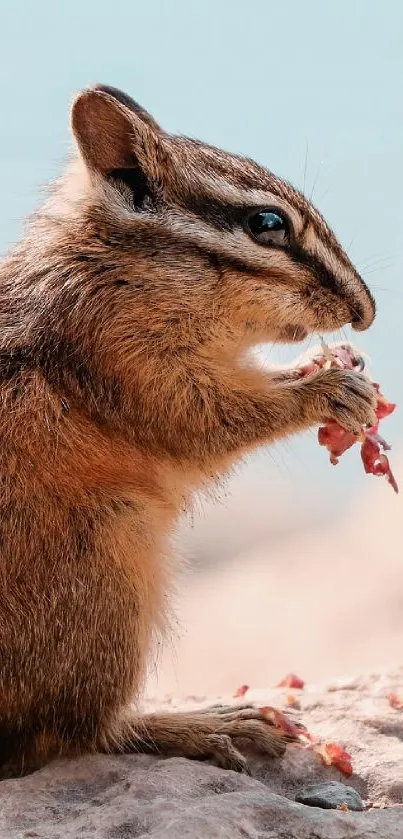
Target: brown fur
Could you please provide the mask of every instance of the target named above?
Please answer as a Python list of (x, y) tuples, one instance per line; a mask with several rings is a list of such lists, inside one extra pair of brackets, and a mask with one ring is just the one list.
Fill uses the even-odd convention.
[[(252, 162), (183, 138), (169, 138), (137, 104), (120, 92), (101, 87), (82, 93), (73, 104), (72, 127), (80, 154), (31, 223), (23, 240), (0, 266), (1, 509), (0, 548), (0, 759), (24, 770), (57, 755), (93, 750), (157, 750), (196, 757), (215, 756), (222, 765), (243, 768), (244, 760), (231, 741), (239, 737), (253, 741), (269, 754), (280, 754), (285, 742), (255, 710), (206, 715), (139, 718), (128, 713), (129, 702), (138, 698), (154, 633), (163, 628), (170, 573), (168, 538), (177, 517), (195, 489), (218, 477), (248, 450), (334, 417), (352, 429), (373, 418), (373, 391), (364, 378), (341, 370), (322, 371), (301, 382), (255, 368), (245, 352), (258, 341), (299, 339), (305, 332), (331, 330), (354, 320), (357, 328), (367, 328), (374, 315), (373, 299), (317, 210), (289, 185)], [(295, 251), (257, 245), (234, 219), (248, 207), (274, 206), (293, 219)]]

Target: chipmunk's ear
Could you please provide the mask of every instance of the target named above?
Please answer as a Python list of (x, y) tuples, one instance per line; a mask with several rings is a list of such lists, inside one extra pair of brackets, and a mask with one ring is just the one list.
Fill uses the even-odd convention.
[(163, 133), (153, 118), (127, 95), (113, 88), (101, 85), (82, 91), (73, 103), (71, 114), (71, 127), (80, 152), (88, 168), (105, 176), (112, 174), (118, 170), (139, 169), (151, 180), (161, 179), (161, 168), (164, 164)]
[(91, 89), (102, 92), (112, 97), (139, 117), (143, 122), (148, 124), (151, 129), (157, 134), (162, 134), (164, 133), (152, 116), (141, 106), (138, 103), (125, 93), (114, 87), (105, 85), (97, 84)]

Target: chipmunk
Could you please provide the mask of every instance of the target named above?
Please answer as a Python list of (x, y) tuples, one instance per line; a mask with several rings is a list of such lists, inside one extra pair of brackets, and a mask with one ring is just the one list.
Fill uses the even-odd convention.
[(351, 430), (374, 420), (373, 386), (358, 372), (330, 369), (299, 379), (255, 367), (247, 351), (262, 341), (297, 342), (315, 330), (324, 333), (351, 323), (355, 330), (368, 329), (376, 312), (371, 294), (318, 211), (300, 192), (253, 161), (184, 137), (170, 136), (129, 95), (100, 84), (80, 93), (72, 105), (71, 125), (78, 153), (65, 174), (53, 187), (44, 206), (34, 215), (21, 241), (0, 266), (1, 491), (0, 496), (0, 763), (21, 772), (37, 767), (59, 754), (144, 751), (213, 759), (225, 768), (245, 769), (245, 741), (269, 755), (282, 755), (287, 741), (256, 708), (220, 709), (208, 713), (140, 714), (132, 708), (139, 696), (154, 638), (163, 630), (172, 573), (169, 537), (176, 520), (194, 492), (221, 475), (250, 450), (333, 418)]

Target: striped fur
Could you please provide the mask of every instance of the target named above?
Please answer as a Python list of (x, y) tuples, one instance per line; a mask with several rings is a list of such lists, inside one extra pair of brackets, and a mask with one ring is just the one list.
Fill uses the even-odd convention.
[[(251, 449), (309, 427), (330, 416), (352, 429), (373, 419), (374, 392), (363, 377), (343, 371), (323, 371), (303, 381), (256, 369), (246, 355), (251, 344), (267, 340), (297, 340), (313, 330), (326, 331), (354, 321), (357, 328), (367, 328), (375, 315), (372, 297), (321, 216), (299, 192), (255, 163), (189, 139), (168, 136), (142, 108), (122, 92), (100, 86), (82, 93), (73, 104), (71, 124), (79, 152), (66, 173), (53, 187), (46, 203), (31, 221), (23, 239), (0, 266), (0, 576), (0, 761), (22, 771), (56, 755), (95, 750), (158, 750), (195, 757), (213, 756), (223, 765), (242, 769), (243, 759), (231, 744), (231, 737), (248, 736), (269, 754), (279, 754), (286, 745), (265, 720), (246, 716), (224, 722), (218, 717), (140, 717), (127, 712), (128, 703), (139, 695), (154, 637), (164, 626), (171, 568), (169, 537), (176, 520), (196, 489), (216, 480)], [(286, 214), (293, 230), (288, 249), (259, 246), (244, 229), (247, 212), (269, 206)]]

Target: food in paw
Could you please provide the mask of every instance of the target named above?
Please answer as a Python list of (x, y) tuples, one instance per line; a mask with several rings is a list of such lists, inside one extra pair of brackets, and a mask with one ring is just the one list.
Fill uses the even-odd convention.
[[(375, 411), (376, 421), (373, 426), (363, 426), (359, 434), (348, 431), (341, 426), (334, 420), (327, 421), (318, 431), (318, 443), (328, 449), (331, 464), (337, 465), (341, 455), (356, 443), (361, 443), (361, 457), (366, 473), (385, 477), (397, 494), (398, 486), (391, 469), (388, 458), (384, 452), (391, 448), (379, 434), (379, 422), (395, 410), (396, 405), (388, 400), (381, 392), (378, 383), (372, 382), (377, 399), (377, 403)], [(362, 356), (351, 345), (342, 345), (330, 347), (323, 343), (320, 351), (300, 367), (301, 375), (308, 375), (320, 369), (337, 368), (362, 372), (365, 367), (365, 362)]]

